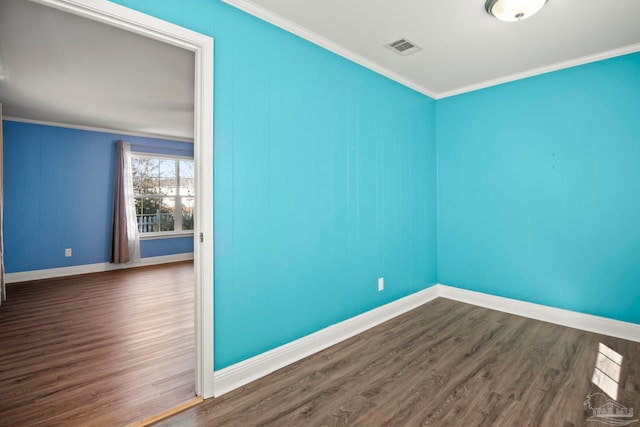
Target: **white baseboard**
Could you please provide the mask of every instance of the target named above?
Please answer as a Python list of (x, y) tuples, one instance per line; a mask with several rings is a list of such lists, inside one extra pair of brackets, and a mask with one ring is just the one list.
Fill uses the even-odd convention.
[(572, 311), (487, 294), (439, 284), (435, 286), (440, 297), (525, 317), (595, 333), (640, 342), (640, 325)]
[(217, 397), (267, 375), (286, 366), (349, 338), (437, 298), (441, 297), (482, 307), (582, 330), (629, 340), (640, 342), (640, 325), (521, 301), (437, 284), (421, 291), (372, 310), (261, 354), (214, 372), (214, 396)]
[(5, 274), (5, 283), (14, 283), (37, 280), (100, 272), (129, 268), (139, 267), (188, 260), (192, 260), (194, 256), (193, 252), (190, 253), (186, 253), (152, 257), (142, 258), (136, 262), (125, 264), (98, 263), (92, 264), (46, 269), (22, 272), (10, 273)]
[(217, 397), (293, 363), (356, 335), (424, 304), (438, 297), (437, 289), (433, 286), (328, 327), (304, 337), (218, 371), (214, 371), (214, 396)]

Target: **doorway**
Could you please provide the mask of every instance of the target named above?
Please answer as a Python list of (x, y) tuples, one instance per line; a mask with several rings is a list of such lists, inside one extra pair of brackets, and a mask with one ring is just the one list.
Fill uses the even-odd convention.
[(195, 386), (196, 394), (205, 398), (213, 396), (213, 123), (213, 42), (211, 38), (109, 2), (93, 0), (30, 0), (37, 3), (131, 32), (193, 52), (195, 60), (194, 127), (194, 150), (196, 190), (194, 249), (194, 257), (195, 357)]

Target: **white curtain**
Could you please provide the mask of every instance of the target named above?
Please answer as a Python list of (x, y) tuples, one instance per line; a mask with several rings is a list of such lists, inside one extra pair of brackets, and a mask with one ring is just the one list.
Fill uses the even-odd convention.
[(124, 192), (126, 203), (125, 207), (126, 211), (127, 224), (128, 244), (131, 262), (137, 262), (140, 258), (140, 243), (135, 206), (132, 172), (132, 160), (130, 144), (125, 142), (123, 144), (123, 154), (124, 166), (123, 170)]

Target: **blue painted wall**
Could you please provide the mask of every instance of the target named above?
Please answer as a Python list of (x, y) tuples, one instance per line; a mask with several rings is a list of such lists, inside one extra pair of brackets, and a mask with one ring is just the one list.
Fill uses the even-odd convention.
[(437, 110), (438, 143), (438, 279), (444, 284), (640, 324), (640, 54), (636, 53), (507, 84), (438, 101)]
[[(186, 0), (178, 2), (139, 0), (119, 0), (122, 4), (215, 38), (215, 154), (215, 368), (220, 369), (436, 283), (436, 178), (435, 101), (288, 33), (215, 0)], [(377, 292), (377, 278), (384, 275), (386, 290)]]
[(181, 237), (178, 237), (166, 239), (155, 239), (141, 240), (140, 245), (141, 257), (143, 258), (161, 256), (186, 253), (190, 253), (194, 251), (194, 241), (193, 236), (185, 236)]
[[(5, 266), (8, 273), (109, 262), (109, 250), (115, 141), (121, 139), (130, 142), (133, 150), (193, 156), (193, 144), (188, 143), (15, 122), (4, 120), (3, 124), (4, 136), (4, 224)], [(193, 252), (193, 237), (182, 238), (141, 241), (141, 256), (145, 257)], [(73, 248), (73, 257), (64, 257), (64, 248)]]

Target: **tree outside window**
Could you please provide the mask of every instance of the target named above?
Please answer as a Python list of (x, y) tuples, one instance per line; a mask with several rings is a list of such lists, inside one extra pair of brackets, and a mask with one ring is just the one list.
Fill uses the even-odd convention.
[(195, 199), (194, 162), (190, 159), (140, 155), (133, 155), (132, 160), (132, 172), (137, 222), (139, 231), (142, 235), (152, 233), (176, 233), (194, 230), (194, 205)]

